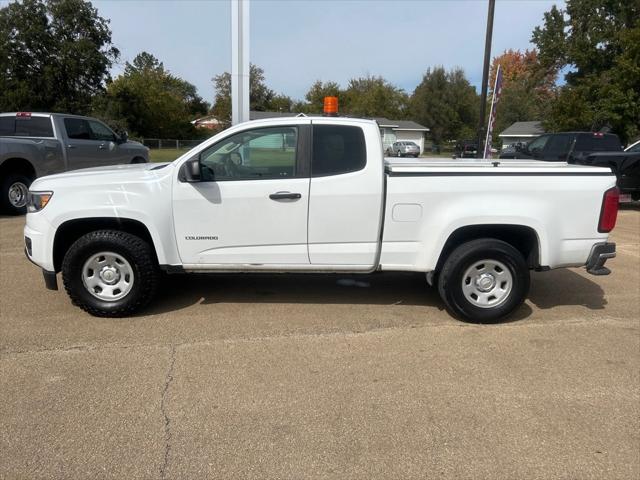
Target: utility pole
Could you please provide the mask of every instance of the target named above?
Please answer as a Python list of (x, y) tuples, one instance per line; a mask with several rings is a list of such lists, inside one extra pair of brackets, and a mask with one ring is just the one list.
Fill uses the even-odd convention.
[(484, 151), (486, 106), (488, 77), (489, 73), (491, 52), (492, 36), (495, 5), (495, 0), (489, 0), (488, 9), (486, 33), (484, 61), (482, 80), (480, 106), (480, 114), (478, 132), (478, 140), (477, 157), (482, 158)]
[(231, 19), (232, 53), (231, 86), (232, 125), (244, 122), (249, 121), (250, 91), (249, 92), (250, 78), (249, 45), (250, 37), (250, 0), (231, 0)]

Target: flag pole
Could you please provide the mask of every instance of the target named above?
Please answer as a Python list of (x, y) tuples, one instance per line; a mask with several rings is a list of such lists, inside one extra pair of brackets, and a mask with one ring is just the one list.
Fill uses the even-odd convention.
[(489, 66), (491, 51), (492, 38), (495, 4), (495, 0), (488, 0), (488, 7), (486, 31), (485, 46), (484, 61), (482, 81), (481, 91), (480, 106), (479, 125), (477, 133), (478, 146), (477, 149), (477, 157), (480, 158), (480, 154), (484, 151), (483, 145), (484, 133), (484, 124), (486, 111), (487, 89)]
[(499, 63), (497, 68), (492, 97), (491, 109), (490, 110), (484, 147), (483, 155), (483, 159), (491, 158), (491, 144), (492, 138), (493, 124), (495, 121), (495, 108), (497, 101), (497, 95), (499, 95), (498, 88), (498, 84), (501, 72), (501, 66)]

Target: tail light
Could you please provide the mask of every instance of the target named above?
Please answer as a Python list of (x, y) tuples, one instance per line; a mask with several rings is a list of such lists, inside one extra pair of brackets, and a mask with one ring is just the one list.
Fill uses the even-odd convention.
[(618, 212), (619, 200), (619, 191), (617, 187), (613, 187), (605, 192), (603, 198), (600, 215), (598, 226), (598, 233), (609, 233), (615, 226)]

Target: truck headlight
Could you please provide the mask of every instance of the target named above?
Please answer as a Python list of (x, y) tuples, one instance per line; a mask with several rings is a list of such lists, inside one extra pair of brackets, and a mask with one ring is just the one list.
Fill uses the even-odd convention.
[(43, 209), (49, 202), (53, 194), (54, 193), (50, 191), (46, 192), (35, 192), (29, 191), (28, 197), (27, 208), (28, 212), (37, 212)]

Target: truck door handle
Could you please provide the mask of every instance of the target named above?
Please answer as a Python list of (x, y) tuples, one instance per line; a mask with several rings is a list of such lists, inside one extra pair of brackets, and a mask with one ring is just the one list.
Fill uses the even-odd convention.
[(76, 146), (72, 144), (68, 144), (67, 147), (67, 148), (71, 149), (76, 148)]
[(104, 144), (102, 144), (98, 146), (98, 149), (102, 149), (101, 150), (106, 148), (106, 145)]
[(299, 193), (283, 192), (275, 192), (277, 193), (270, 194), (269, 197), (270, 199), (275, 200), (289, 199), (296, 200), (301, 198), (301, 194)]

